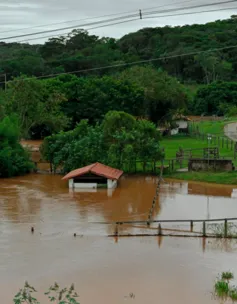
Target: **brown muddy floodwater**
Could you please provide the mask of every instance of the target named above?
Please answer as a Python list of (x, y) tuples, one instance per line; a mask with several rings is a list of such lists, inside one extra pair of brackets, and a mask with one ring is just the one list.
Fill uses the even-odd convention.
[[(56, 281), (62, 286), (74, 283), (79, 294), (81, 304), (118, 304), (126, 302), (141, 304), (147, 303), (176, 304), (216, 303), (211, 294), (214, 280), (221, 271), (232, 270), (237, 276), (237, 243), (233, 241), (207, 240), (205, 244), (199, 238), (173, 238), (165, 237), (161, 240), (156, 237), (120, 238), (116, 240), (106, 236), (113, 232), (114, 226), (95, 223), (125, 220), (146, 220), (156, 188), (156, 179), (151, 177), (123, 177), (118, 188), (111, 194), (104, 190), (93, 193), (74, 193), (69, 191), (66, 183), (61, 181), (60, 176), (34, 174), (23, 177), (0, 180), (0, 285), (1, 303), (10, 304), (14, 295), (27, 279), (40, 292), (45, 291), (49, 285)], [(162, 185), (160, 195), (153, 214), (153, 219), (175, 219), (237, 217), (237, 201), (233, 187), (170, 181)], [(138, 226), (127, 226), (123, 229), (130, 233), (142, 232), (145, 228)], [(31, 226), (36, 227), (33, 236), (30, 231)], [(134, 299), (129, 298), (130, 293), (136, 294)], [(39, 297), (43, 304), (48, 302)], [(77, 232), (77, 238), (72, 237)]]

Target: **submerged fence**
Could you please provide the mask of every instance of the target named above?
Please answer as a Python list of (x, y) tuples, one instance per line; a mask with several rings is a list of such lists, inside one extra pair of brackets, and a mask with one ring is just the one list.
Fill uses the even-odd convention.
[[(106, 222), (96, 223), (98, 224), (113, 225), (115, 228), (114, 233), (107, 236), (112, 237), (126, 237), (149, 236), (158, 236), (193, 237), (228, 238), (237, 238), (237, 224), (233, 223), (237, 220), (237, 218), (222, 218), (220, 219), (198, 219), (176, 220), (164, 220), (134, 221), (120, 221), (113, 223)], [(136, 224), (144, 225), (141, 226), (136, 227), (145, 231), (144, 232), (134, 233), (124, 233), (121, 229), (124, 225), (128, 226), (132, 226), (134, 229)], [(185, 229), (175, 228), (169, 226), (165, 226), (165, 224), (186, 224)], [(153, 232), (146, 231), (151, 229)]]

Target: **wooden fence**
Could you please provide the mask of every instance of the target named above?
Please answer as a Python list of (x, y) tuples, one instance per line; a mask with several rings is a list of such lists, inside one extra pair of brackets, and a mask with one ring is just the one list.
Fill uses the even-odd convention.
[(234, 159), (237, 159), (237, 142), (236, 142), (225, 136), (217, 134), (209, 134), (200, 132), (198, 126), (190, 125), (189, 126), (189, 135), (198, 139), (205, 141), (211, 145), (213, 144), (216, 146), (220, 148), (225, 148), (231, 151), (233, 151), (233, 155)]
[[(128, 236), (130, 237), (135, 236), (168, 236), (199, 237), (222, 238), (237, 238), (237, 231), (233, 234), (228, 233), (228, 224), (231, 222), (237, 221), (237, 218), (222, 218), (218, 219), (198, 219), (176, 220), (160, 220), (138, 221), (140, 220), (134, 221), (119, 221), (111, 223), (112, 222), (100, 222), (95, 224), (111, 225), (115, 226), (115, 230), (114, 234), (108, 236), (118, 237), (119, 236), (123, 237)], [(202, 227), (201, 232), (196, 233), (196, 235), (191, 234), (187, 235), (173, 234), (164, 234), (163, 231), (166, 230), (173, 230), (171, 229), (167, 229), (161, 226), (165, 223), (174, 223), (172, 224), (188, 223), (190, 227), (190, 230), (185, 232), (193, 233), (194, 232), (193, 228), (195, 223), (201, 223)], [(136, 224), (144, 224), (144, 229), (148, 228), (152, 224), (158, 224), (156, 231), (158, 232), (152, 234), (148, 233), (130, 234), (119, 234), (119, 226), (126, 225), (133, 225)], [(216, 223), (223, 224), (223, 231), (220, 233), (207, 233), (207, 223)], [(179, 230), (182, 232), (184, 230)], [(177, 229), (174, 230), (177, 232)], [(237, 225), (236, 228), (237, 230)]]

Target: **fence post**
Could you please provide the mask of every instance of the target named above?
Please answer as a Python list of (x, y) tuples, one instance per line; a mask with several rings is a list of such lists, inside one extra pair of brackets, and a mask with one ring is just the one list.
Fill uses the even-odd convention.
[(207, 222), (203, 221), (203, 237), (206, 237), (206, 223)]
[(190, 231), (193, 232), (193, 221), (191, 221), (190, 224)]
[(234, 148), (234, 159), (236, 159), (237, 145), (237, 143), (235, 143)]
[(224, 237), (227, 238), (228, 236), (228, 224), (227, 219), (225, 219), (224, 224)]
[(116, 222), (115, 231), (115, 236), (118, 236), (118, 224)]
[(162, 231), (161, 224), (159, 224), (158, 227), (158, 235), (161, 236), (162, 236)]

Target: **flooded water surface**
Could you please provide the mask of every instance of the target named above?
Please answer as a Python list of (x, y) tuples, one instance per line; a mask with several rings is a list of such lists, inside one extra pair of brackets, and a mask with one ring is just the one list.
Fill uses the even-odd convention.
[[(236, 241), (204, 240), (197, 238), (179, 238), (135, 237), (115, 239), (107, 236), (114, 233), (115, 226), (110, 222), (135, 220), (147, 221), (156, 188), (157, 179), (153, 177), (123, 177), (117, 189), (112, 193), (103, 189), (94, 193), (72, 192), (68, 189), (67, 183), (61, 180), (61, 176), (33, 174), (29, 176), (0, 180), (0, 275), (1, 303), (12, 303), (12, 299), (26, 279), (42, 293), (51, 284), (56, 281), (63, 287), (74, 282), (82, 304), (101, 303), (105, 304), (130, 302), (137, 303), (160, 303), (165, 304), (178, 303), (216, 303), (211, 294), (214, 280), (220, 271), (233, 270), (237, 276), (236, 256), (237, 245)], [(231, 217), (237, 216), (237, 200), (234, 187), (172, 181), (168, 181), (162, 184), (160, 194), (153, 212), (153, 219), (201, 219)], [(153, 231), (158, 228), (151, 227), (150, 230), (141, 224), (120, 226), (120, 233), (141, 234), (145, 230)], [(30, 232), (32, 225), (35, 229), (34, 235)], [(129, 298), (130, 293), (134, 294), (136, 298)], [(49, 303), (38, 296), (42, 303)], [(72, 237), (75, 232), (77, 237)]]

